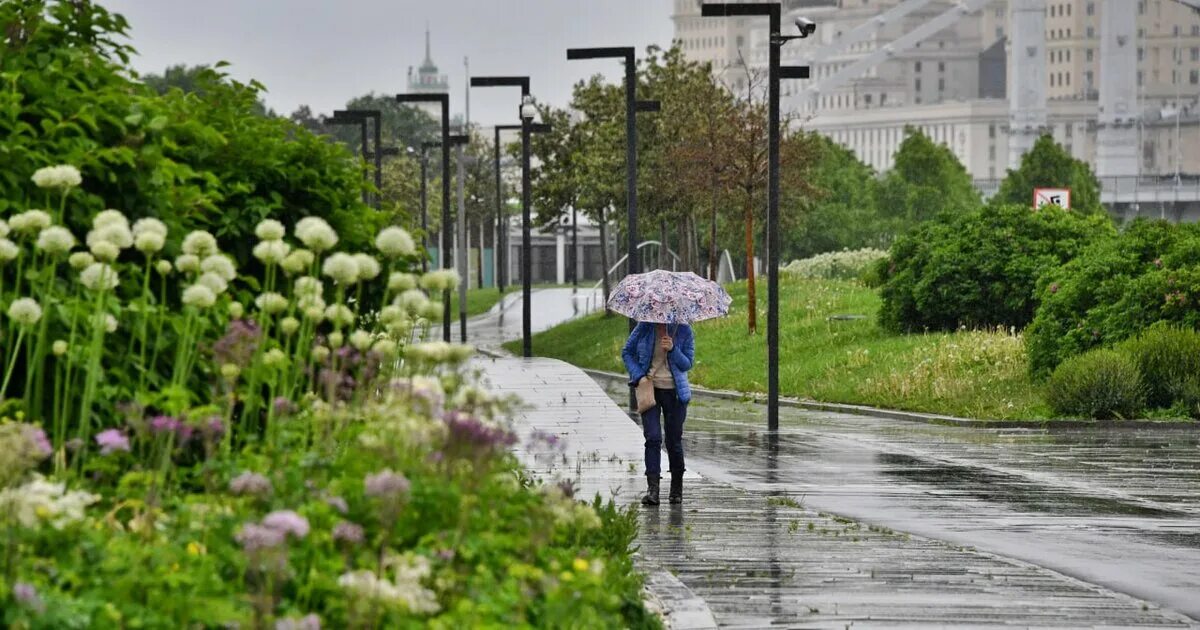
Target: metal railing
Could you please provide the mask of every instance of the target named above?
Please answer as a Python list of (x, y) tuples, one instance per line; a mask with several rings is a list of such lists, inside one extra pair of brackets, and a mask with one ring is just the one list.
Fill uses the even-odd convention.
[[(589, 314), (604, 307), (603, 285), (604, 281), (602, 277), (586, 294), (575, 295), (575, 301), (583, 303), (583, 315)], [(627, 264), (628, 254), (624, 254), (605, 274), (611, 282), (615, 273)], [(671, 271), (677, 271), (682, 262), (679, 256), (669, 248), (665, 249), (671, 257)], [(661, 242), (652, 240), (641, 242), (637, 247), (638, 252), (648, 246), (663, 247)]]

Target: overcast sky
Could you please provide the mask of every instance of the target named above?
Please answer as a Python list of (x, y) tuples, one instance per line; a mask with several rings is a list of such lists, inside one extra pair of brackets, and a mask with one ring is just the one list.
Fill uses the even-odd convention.
[[(140, 72), (160, 72), (169, 65), (231, 62), (230, 74), (240, 80), (256, 78), (270, 90), (264, 96), (268, 106), (285, 115), (305, 103), (321, 114), (343, 106), (349, 98), (369, 92), (396, 93), (405, 91), (407, 68), (422, 63), (426, 23), (432, 31), (433, 57), (442, 73), (450, 75), (452, 112), (463, 112), (465, 84), (464, 57), (469, 57), (471, 75), (530, 75), (533, 94), (540, 100), (559, 105), (568, 102), (572, 83), (600, 71), (618, 81), (621, 70), (619, 61), (566, 61), (565, 48), (579, 46), (637, 46), (640, 54), (648, 44), (668, 45), (673, 33), (670, 0), (102, 0), (107, 9), (123, 14), (130, 21), (132, 45), (140, 52), (133, 63)], [(485, 125), (514, 122), (519, 95), (515, 89), (491, 88), (471, 91), (471, 121)]]

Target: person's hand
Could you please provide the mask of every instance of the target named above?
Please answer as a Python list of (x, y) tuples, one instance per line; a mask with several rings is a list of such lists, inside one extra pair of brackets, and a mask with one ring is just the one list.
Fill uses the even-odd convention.
[(673, 339), (669, 336), (665, 335), (661, 337), (661, 345), (664, 351), (669, 352), (673, 349)]

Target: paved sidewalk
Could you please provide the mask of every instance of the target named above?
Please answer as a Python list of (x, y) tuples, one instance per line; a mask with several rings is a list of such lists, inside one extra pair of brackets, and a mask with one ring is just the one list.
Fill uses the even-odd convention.
[[(685, 506), (641, 510), (640, 552), (650, 562), (673, 572), (690, 592), (702, 598), (723, 627), (781, 626), (825, 628), (864, 627), (1199, 627), (1183, 615), (1027, 563), (926, 538), (896, 532), (804, 507), (803, 488), (790, 473), (795, 462), (780, 453), (786, 446), (751, 437), (755, 443), (730, 444), (714, 434), (692, 432), (690, 442), (709, 445), (708, 456), (690, 458)], [(642, 486), (642, 442), (639, 429), (596, 383), (578, 368), (550, 359), (481, 359), (477, 363), (495, 390), (520, 395), (529, 405), (515, 417), (523, 436), (537, 430), (555, 433), (567, 441), (567, 452), (522, 450), (519, 454), (534, 473), (545, 478), (572, 478), (587, 496), (597, 493), (624, 503), (635, 503)], [(675, 627), (703, 627), (704, 608), (693, 600), (694, 607), (671, 615)]]

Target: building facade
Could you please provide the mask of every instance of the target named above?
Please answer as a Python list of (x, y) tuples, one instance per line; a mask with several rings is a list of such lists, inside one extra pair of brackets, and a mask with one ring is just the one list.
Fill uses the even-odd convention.
[[(425, 38), (425, 57), (421, 65), (414, 71), (413, 67), (408, 67), (407, 86), (408, 93), (427, 94), (436, 94), (449, 93), (450, 89), (449, 80), (447, 75), (440, 73), (438, 66), (434, 63), (431, 53), (431, 33), (427, 27)], [(439, 105), (435, 103), (420, 103), (414, 105), (424, 111), (436, 120), (440, 119), (441, 113)]]

